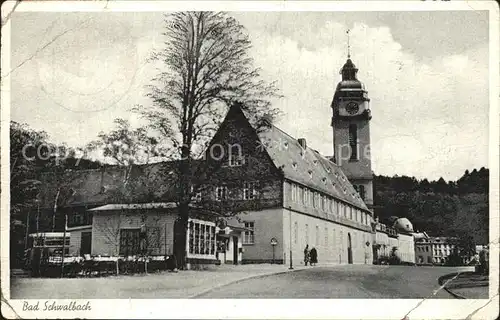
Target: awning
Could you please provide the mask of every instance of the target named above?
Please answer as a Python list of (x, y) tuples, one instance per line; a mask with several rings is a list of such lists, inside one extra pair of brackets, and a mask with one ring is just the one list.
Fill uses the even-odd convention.
[(219, 233), (217, 233), (217, 236), (222, 237), (229, 237), (232, 235), (246, 231), (251, 231), (251, 229), (246, 228), (237, 226), (227, 225), (227, 227), (231, 230), (228, 234), (220, 232), (223, 231), (224, 231), (224, 229), (220, 229)]

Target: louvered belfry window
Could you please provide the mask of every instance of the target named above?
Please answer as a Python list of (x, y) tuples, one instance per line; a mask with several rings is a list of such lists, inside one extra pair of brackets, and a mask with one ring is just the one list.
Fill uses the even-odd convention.
[(355, 124), (350, 124), (349, 127), (349, 143), (351, 151), (350, 160), (356, 160), (358, 159), (358, 155), (357, 136), (357, 125)]

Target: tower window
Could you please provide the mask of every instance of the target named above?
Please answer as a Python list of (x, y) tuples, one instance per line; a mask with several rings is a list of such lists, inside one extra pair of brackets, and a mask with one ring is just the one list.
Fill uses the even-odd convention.
[(350, 161), (351, 160), (358, 160), (358, 154), (357, 135), (357, 125), (355, 124), (350, 124), (349, 127), (349, 143), (351, 151)]
[(359, 185), (359, 191), (358, 191), (361, 198), (361, 199), (365, 200), (365, 186), (363, 185)]

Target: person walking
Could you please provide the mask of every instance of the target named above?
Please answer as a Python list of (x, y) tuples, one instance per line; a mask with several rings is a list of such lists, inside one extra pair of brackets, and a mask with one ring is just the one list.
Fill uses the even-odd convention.
[(308, 244), (307, 244), (304, 250), (304, 261), (306, 267), (309, 262), (309, 249)]
[(310, 265), (312, 266), (316, 265), (318, 261), (317, 258), (317, 250), (313, 247), (310, 251)]

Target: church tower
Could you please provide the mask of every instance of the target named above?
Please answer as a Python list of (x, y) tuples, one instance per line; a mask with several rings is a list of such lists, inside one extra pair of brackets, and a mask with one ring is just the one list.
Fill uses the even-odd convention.
[(373, 175), (371, 167), (370, 132), (369, 128), (371, 117), (369, 106), (370, 100), (364, 84), (357, 79), (357, 74), (358, 70), (350, 58), (350, 53), (348, 50), (348, 58), (340, 72), (342, 79), (337, 85), (331, 106), (333, 113), (331, 125), (333, 129), (334, 153), (334, 160), (341, 168), (351, 183), (355, 188), (363, 199), (368, 208), (373, 212)]

